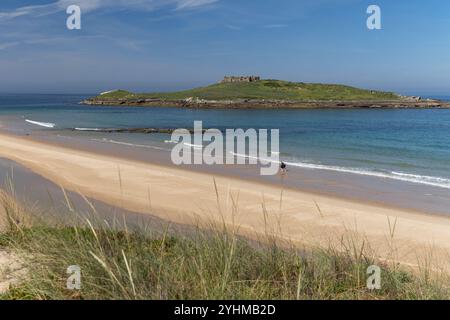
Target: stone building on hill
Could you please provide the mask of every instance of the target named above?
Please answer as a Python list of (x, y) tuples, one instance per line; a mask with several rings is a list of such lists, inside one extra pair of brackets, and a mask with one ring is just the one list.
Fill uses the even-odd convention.
[(221, 83), (228, 83), (247, 82), (255, 82), (260, 80), (260, 77), (258, 76), (225, 76)]

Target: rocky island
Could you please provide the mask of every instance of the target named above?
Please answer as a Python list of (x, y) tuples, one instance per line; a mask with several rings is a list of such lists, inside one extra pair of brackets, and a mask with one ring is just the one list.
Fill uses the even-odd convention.
[(81, 104), (94, 105), (117, 106), (153, 106), (199, 108), (227, 108), (231, 109), (254, 108), (266, 109), (271, 108), (450, 108), (450, 104), (441, 101), (416, 97), (403, 96), (390, 92), (367, 90), (344, 85), (295, 82), (276, 80), (262, 80), (257, 76), (227, 76), (221, 82), (209, 86), (176, 92), (162, 93), (134, 93), (123, 90), (112, 90), (82, 101)]

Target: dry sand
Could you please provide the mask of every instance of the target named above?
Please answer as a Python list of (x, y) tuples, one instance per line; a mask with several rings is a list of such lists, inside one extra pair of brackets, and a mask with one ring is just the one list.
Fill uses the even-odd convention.
[[(6, 293), (12, 286), (16, 285), (26, 276), (27, 272), (24, 266), (23, 261), (18, 254), (11, 251), (0, 248), (0, 294)], [(4, 207), (0, 205), (0, 233), (8, 231), (8, 225), (6, 215), (6, 211)], [(0, 190), (0, 198), (3, 205), (4, 201), (10, 201), (9, 197)]]
[(18, 255), (10, 251), (0, 250), (0, 294), (6, 293), (11, 287), (19, 284), (27, 275), (27, 271), (24, 266), (23, 261)]
[(223, 177), (215, 177), (217, 192), (211, 175), (128, 160), (45, 144), (23, 137), (18, 137), (0, 134), (0, 157), (11, 159), (69, 190), (133, 211), (148, 213), (172, 222), (188, 224), (213, 221), (224, 221), (229, 225), (239, 226), (239, 233), (252, 236), (269, 232), (278, 234), (301, 245), (333, 245), (341, 249), (343, 243), (350, 245), (353, 240), (360, 244), (366, 240), (380, 258), (414, 266), (432, 263), (434, 268), (448, 268), (450, 254), (450, 218), (423, 214), (293, 190), (283, 190), (279, 187)]

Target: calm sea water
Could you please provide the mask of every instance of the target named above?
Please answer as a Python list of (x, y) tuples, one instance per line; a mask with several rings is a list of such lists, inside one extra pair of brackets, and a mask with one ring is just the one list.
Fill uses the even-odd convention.
[[(102, 107), (82, 106), (77, 103), (88, 96), (70, 95), (1, 95), (0, 100), (0, 120), (3, 128), (19, 132), (53, 132), (60, 135), (75, 136), (82, 139), (99, 140), (107, 143), (132, 145), (138, 148), (160, 148), (170, 150), (171, 145), (164, 141), (171, 139), (168, 135), (118, 134), (72, 131), (71, 128), (104, 128), (149, 127), (192, 128), (194, 120), (202, 120), (205, 128), (269, 128), (280, 129), (280, 155), (289, 165), (313, 169), (348, 172), (360, 175), (374, 176), (405, 181), (450, 189), (450, 110), (312, 110), (197, 110), (176, 108)], [(55, 124), (52, 129), (37, 124), (27, 123), (26, 120)]]

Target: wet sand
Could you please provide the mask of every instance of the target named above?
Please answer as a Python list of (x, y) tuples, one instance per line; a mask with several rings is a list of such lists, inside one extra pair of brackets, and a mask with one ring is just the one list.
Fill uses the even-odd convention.
[[(217, 165), (211, 166), (203, 165), (181, 166), (189, 170), (217, 176), (233, 177), (276, 186), (310, 192), (333, 197), (377, 205), (390, 207), (423, 213), (450, 216), (450, 194), (449, 189), (410, 182), (359, 174), (339, 172), (328, 170), (296, 167), (290, 165), (288, 176), (283, 180), (278, 176), (261, 176), (258, 166), (250, 165), (238, 166)], [(17, 117), (1, 116), (0, 125), (3, 132), (26, 137), (33, 140), (52, 144), (56, 146), (67, 147), (108, 156), (176, 168), (181, 168), (173, 165), (170, 156), (170, 148), (174, 145), (162, 143), (169, 138), (165, 135), (142, 135), (137, 141), (141, 140), (145, 147), (111, 143), (110, 139), (117, 142), (124, 141), (122, 134), (103, 134), (96, 132), (84, 132), (80, 131), (30, 128), (22, 119), (18, 122)]]
[(36, 141), (29, 137), (20, 137), (0, 134), (0, 156), (15, 161), (43, 177), (67, 189), (129, 211), (153, 215), (161, 219), (180, 224), (191, 224), (217, 222), (236, 227), (242, 235), (253, 237), (266, 234), (277, 234), (300, 245), (317, 245), (341, 247), (344, 241), (368, 242), (376, 255), (382, 258), (416, 266), (429, 257), (431, 250), (434, 266), (448, 269), (450, 246), (450, 217), (431, 215), (374, 203), (357, 201), (285, 187), (282, 183), (260, 183), (250, 179), (238, 179), (233, 176), (227, 176), (178, 168), (83, 150), (79, 150)]
[[(106, 142), (94, 141), (84, 134), (62, 132), (58, 133), (46, 131), (35, 131), (27, 138), (58, 146), (67, 147), (108, 156), (176, 168), (182, 168), (197, 172), (220, 176), (237, 178), (284, 188), (310, 192), (323, 195), (382, 206), (392, 207), (422, 213), (450, 216), (450, 193), (448, 189), (409, 182), (383, 178), (317, 169), (309, 169), (290, 166), (286, 177), (282, 179), (279, 175), (273, 176), (261, 176), (259, 166), (253, 165), (216, 165), (212, 166), (204, 165), (178, 166), (173, 165), (170, 156), (170, 151), (162, 150), (157, 147), (153, 149), (145, 149), (132, 146), (114, 144)], [(170, 146), (162, 146), (170, 149)]]
[[(92, 223), (102, 223), (106, 221), (109, 225), (117, 224), (116, 226), (122, 228), (126, 222), (127, 228), (144, 228), (156, 233), (169, 227), (170, 222), (160, 219), (153, 215), (135, 212), (94, 199), (69, 190), (63, 190), (62, 186), (58, 185), (51, 181), (23, 166), (13, 161), (4, 158), (0, 158), (0, 193), (2, 189), (8, 195), (14, 195), (15, 198), (24, 209), (31, 211), (33, 215), (47, 219), (59, 224), (70, 224), (83, 222), (84, 217), (90, 219)], [(0, 207), (0, 231), (5, 230), (5, 225), (3, 207)], [(187, 226), (170, 224), (171, 229), (182, 232), (186, 230)]]

